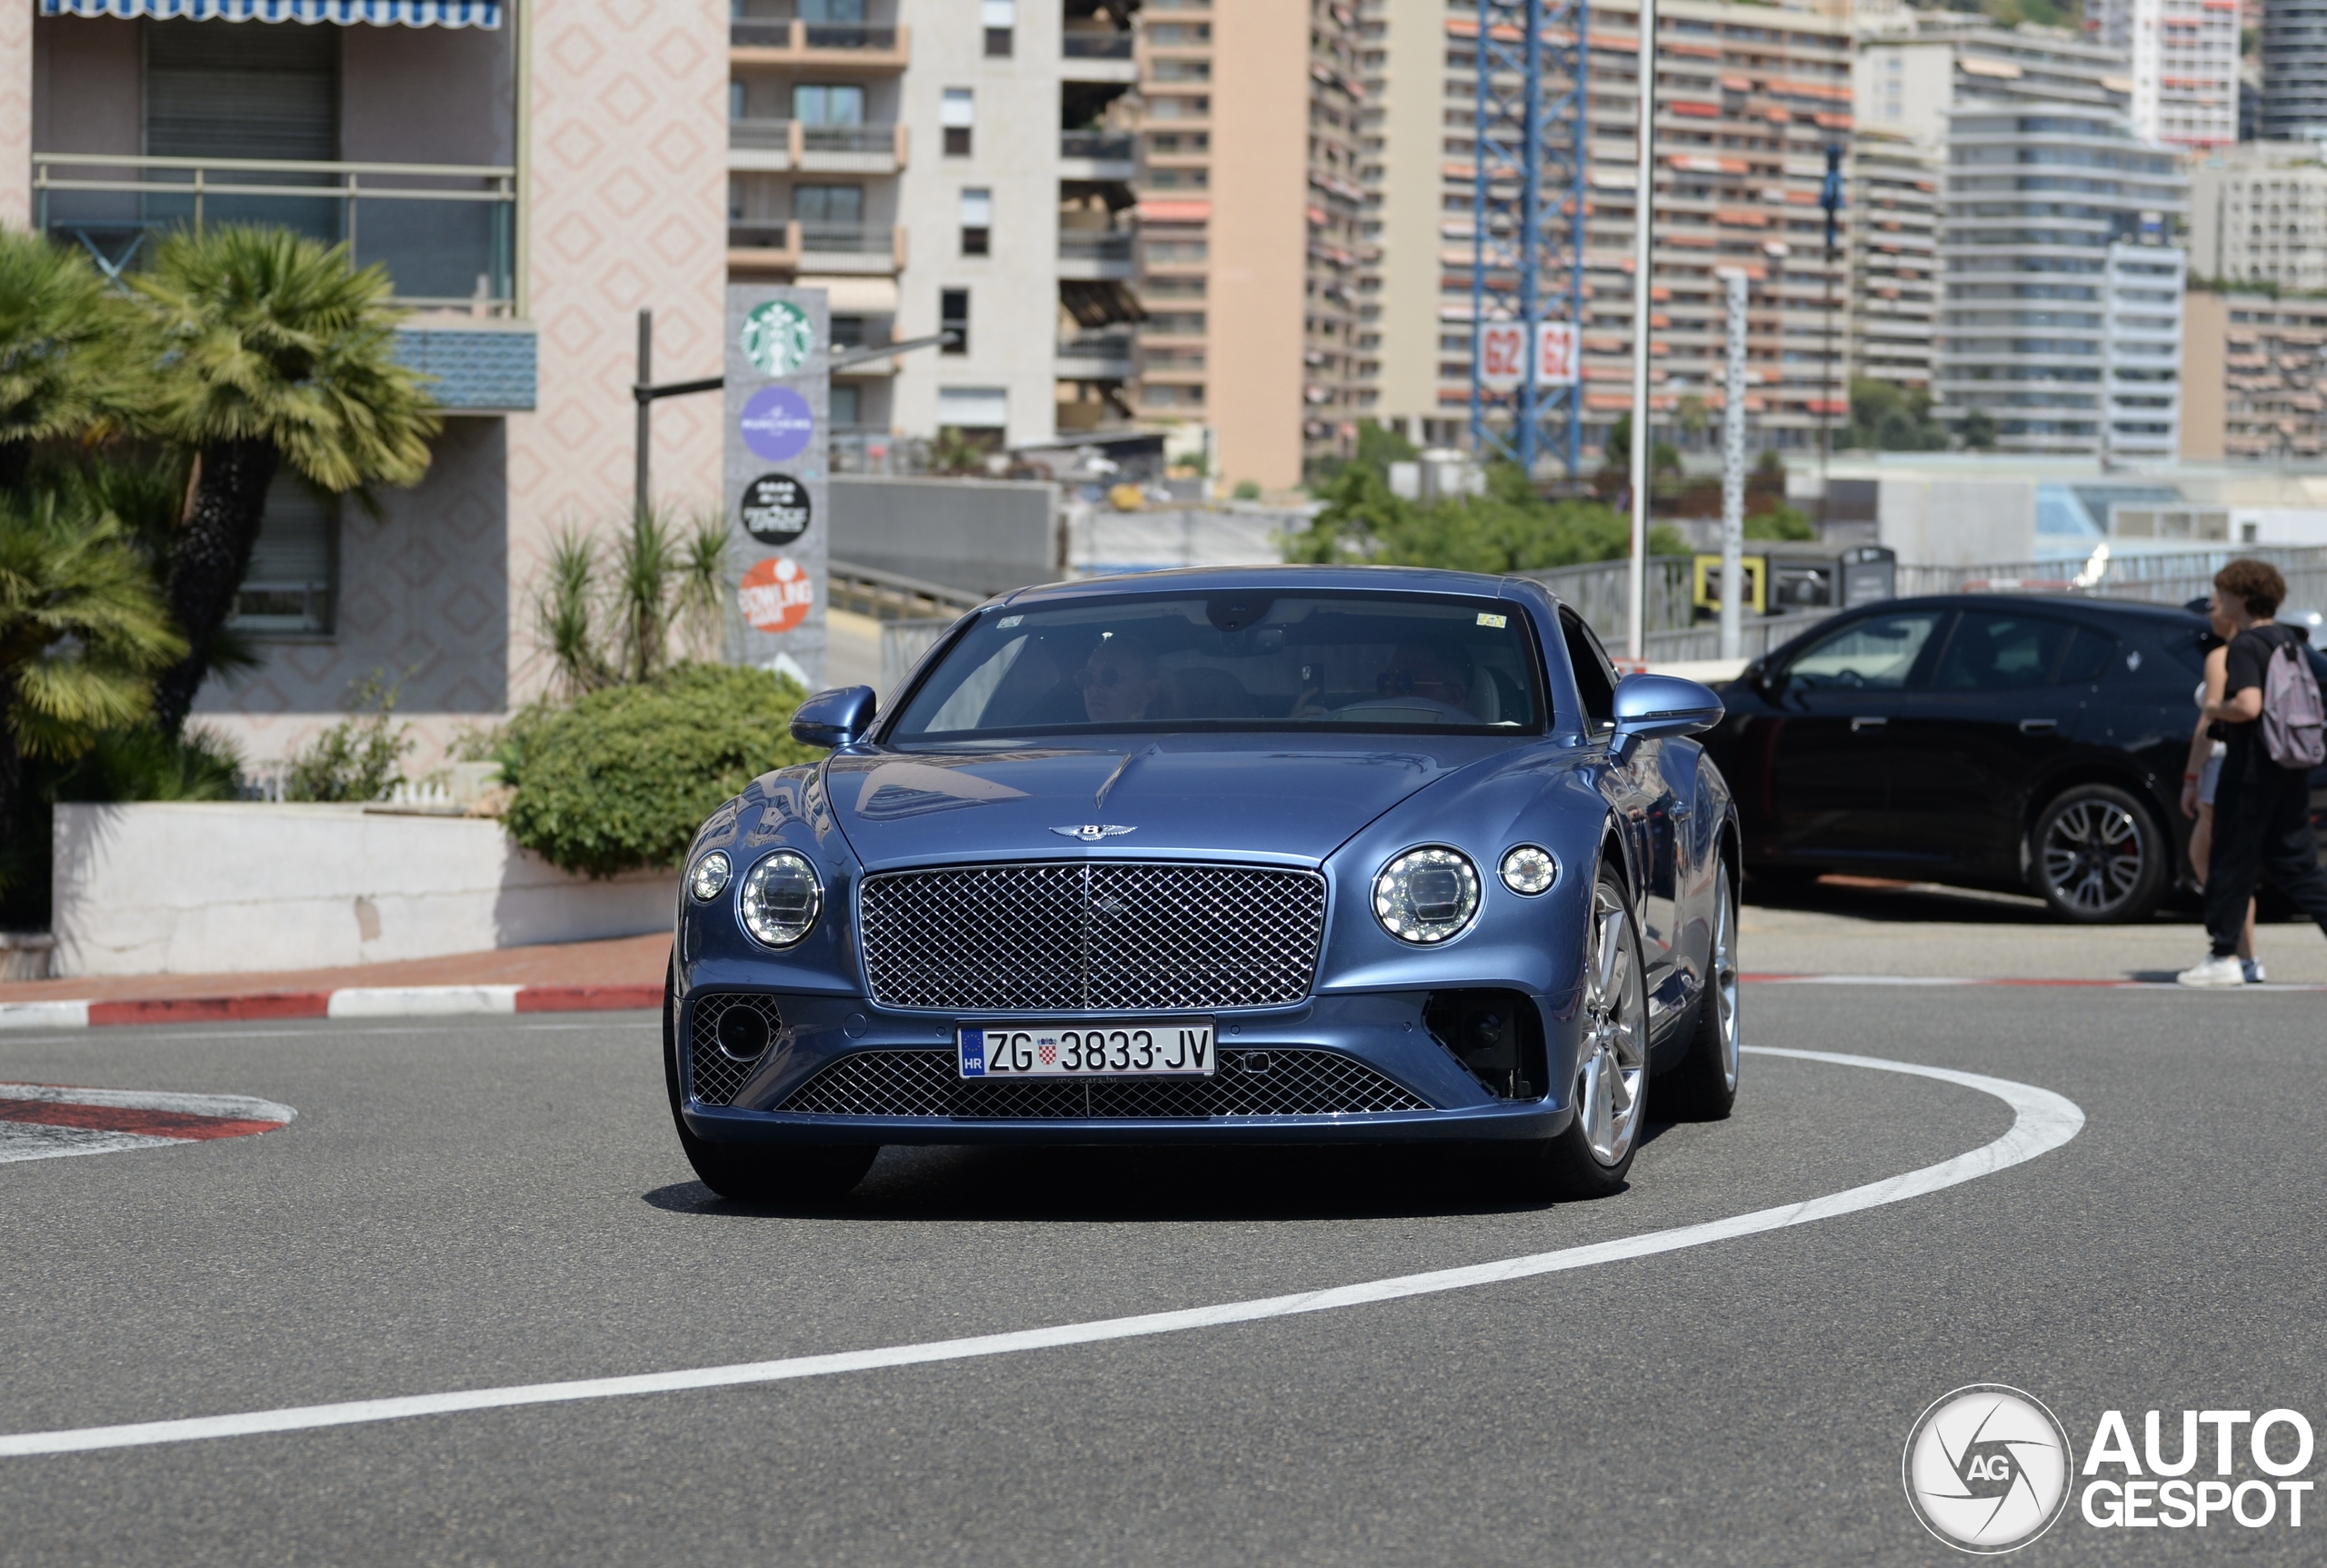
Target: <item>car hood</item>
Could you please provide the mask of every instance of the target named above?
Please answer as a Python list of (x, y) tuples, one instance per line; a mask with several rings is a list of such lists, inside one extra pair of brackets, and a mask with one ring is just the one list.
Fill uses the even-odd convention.
[(1056, 856), (1092, 849), (1112, 854), (1212, 854), (1321, 862), (1363, 826), (1400, 801), (1462, 766), (1508, 751), (1514, 742), (1498, 737), (1373, 735), (1343, 737), (1264, 735), (1124, 737), (1114, 744), (841, 753), (828, 762), (825, 791), (845, 836), (868, 870), (962, 860)]

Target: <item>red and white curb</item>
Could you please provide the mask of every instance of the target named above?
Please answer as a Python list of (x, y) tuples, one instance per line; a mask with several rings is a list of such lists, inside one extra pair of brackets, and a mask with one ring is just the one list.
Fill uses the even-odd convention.
[(2205, 990), (2302, 993), (2327, 991), (2327, 984), (2265, 982), (2233, 987), (2186, 988), (2171, 980), (2084, 978), (1998, 978), (1836, 974), (1820, 974), (1747, 973), (1739, 977), (1746, 984), (1896, 987), (2039, 987), (2043, 988)]
[(492, 984), (345, 988), (325, 991), (289, 991), (198, 997), (117, 1001), (75, 1000), (0, 1003), (0, 1030), (48, 1030), (118, 1025), (304, 1018), (365, 1019), (510, 1014), (556, 1012), (655, 1009), (664, 995), (660, 984), (547, 985)]
[(249, 1097), (0, 1083), (0, 1163), (155, 1147), (258, 1134), (275, 1130), (296, 1117), (290, 1106)]

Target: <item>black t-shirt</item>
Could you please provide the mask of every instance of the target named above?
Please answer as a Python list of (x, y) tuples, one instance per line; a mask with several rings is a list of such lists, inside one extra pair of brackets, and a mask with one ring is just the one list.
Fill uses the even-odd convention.
[[(2232, 637), (2227, 646), (2224, 698), (2226, 702), (2242, 690), (2264, 688), (2270, 659), (2285, 644), (2307, 643), (2307, 629), (2298, 626), (2273, 624), (2247, 629)], [(2260, 720), (2242, 723), (2222, 723), (2217, 726), (2228, 744), (2223, 772), (2242, 777), (2252, 777), (2253, 765), (2277, 766), (2256, 744)]]

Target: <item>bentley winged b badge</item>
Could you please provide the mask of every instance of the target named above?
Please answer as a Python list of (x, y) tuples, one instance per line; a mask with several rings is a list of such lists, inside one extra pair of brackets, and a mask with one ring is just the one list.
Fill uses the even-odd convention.
[(1095, 843), (1111, 838), (1128, 834), (1135, 831), (1134, 826), (1111, 824), (1087, 824), (1055, 826), (1049, 830), (1059, 835), (1087, 843)]

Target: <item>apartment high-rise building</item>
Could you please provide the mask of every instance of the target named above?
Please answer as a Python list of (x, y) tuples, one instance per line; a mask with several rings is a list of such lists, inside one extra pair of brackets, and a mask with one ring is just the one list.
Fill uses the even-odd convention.
[[(1723, 401), (1725, 316), (1720, 272), (1737, 267), (1751, 278), (1748, 408), (1761, 444), (1813, 448), (1822, 424), (1844, 418), (1848, 293), (1843, 248), (1828, 265), (1819, 199), (1828, 146), (1847, 146), (1852, 133), (1851, 34), (1847, 21), (1807, 12), (1695, 0), (1660, 5), (1652, 403), (1658, 422), (1680, 418), (1687, 399), (1716, 410)], [(1418, 439), (1444, 439), (1465, 429), (1473, 352), (1471, 287), (1477, 14), (1411, 0), (1383, 0), (1381, 37), (1369, 39), (1369, 101), (1381, 114), (1368, 127), (1369, 222), (1381, 254), (1366, 271), (1367, 330), (1379, 337), (1377, 414)], [(1630, 408), (1637, 5), (1609, 3), (1590, 11), (1583, 411), (1591, 446)], [(1843, 214), (1843, 246), (1856, 215)]]
[(2131, 115), (2135, 131), (2143, 140), (2199, 151), (2234, 144), (2239, 136), (2240, 15), (2237, 0), (2087, 0), (2085, 28), (2091, 39), (2126, 58), (2132, 85)]
[(1995, 421), (2000, 449), (2015, 452), (2094, 454), (2105, 459), (2172, 456), (2177, 446), (2183, 254), (2170, 239), (2187, 202), (2176, 155), (2140, 141), (2122, 116), (2076, 105), (2013, 100), (1973, 100), (1951, 110), (1940, 257), (1944, 275), (1937, 392), (1952, 412), (1983, 411)]
[(1938, 153), (1945, 165), (1933, 392), (1951, 419), (1978, 408), (1995, 420), (2004, 450), (2132, 457), (2171, 454), (2178, 424), (2178, 351), (2183, 264), (2176, 232), (2188, 203), (2177, 155), (2139, 134), (2132, 124), (2137, 88), (2126, 55), (2102, 43), (2042, 28), (2005, 29), (1974, 17), (1920, 15), (1913, 30), (1864, 37), (1853, 74), (1864, 125), (1906, 135)]
[(2188, 296), (2184, 348), (2185, 403), (2180, 455), (2188, 461), (2316, 462), (2327, 454), (2327, 367), (2322, 364), (2322, 345), (2327, 345), (2327, 298), (2194, 289)]
[(1938, 289), (1937, 236), (1941, 212), (1942, 169), (1937, 150), (1910, 136), (1861, 127), (1853, 135), (1846, 188), (1856, 213), (1851, 227), (1849, 360), (1850, 375), (1928, 390), (1933, 376)]
[(2190, 263), (2194, 273), (2229, 287), (2269, 283), (2288, 293), (2327, 290), (2327, 165), (2321, 144), (2253, 142), (2197, 159), (2191, 170)]
[(1148, 422), (1186, 421), (1212, 426), (1219, 477), (1277, 489), (1296, 484), (1311, 464), (1349, 451), (1365, 396), (1356, 283), (1360, 235), (1358, 19), (1349, 0), (1214, 5), (1211, 0), (1148, 0), (1141, 11), (1141, 166), (1138, 182), (1139, 295), (1150, 318), (1143, 331), (1135, 409)]
[(2262, 30), (2262, 91), (2259, 124), (2261, 140), (2297, 140), (2327, 132), (2327, 0), (2265, 0)]
[(953, 332), (959, 341), (942, 349), (861, 362), (836, 375), (832, 395), (842, 462), (899, 432), (1014, 446), (1047, 441), (1060, 429), (1093, 431), (1128, 421), (1124, 388), (1134, 370), (1131, 230), (1119, 217), (1130, 205), (1135, 146), (1125, 115), (1136, 70), (1129, 7), (1064, 0), (988, 0), (919, 7), (876, 0), (741, 0), (730, 26), (730, 276), (785, 281), (828, 291), (837, 341), (867, 346)]

